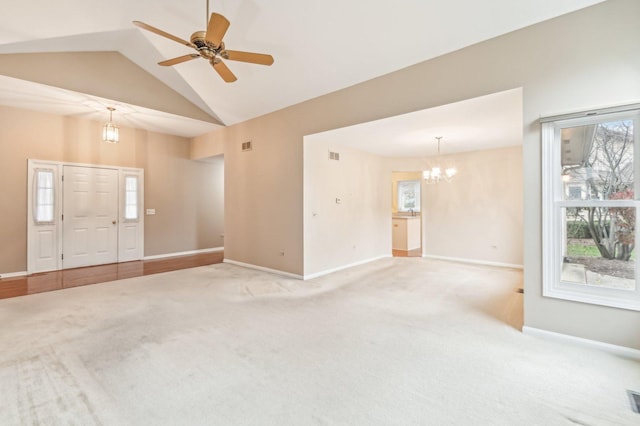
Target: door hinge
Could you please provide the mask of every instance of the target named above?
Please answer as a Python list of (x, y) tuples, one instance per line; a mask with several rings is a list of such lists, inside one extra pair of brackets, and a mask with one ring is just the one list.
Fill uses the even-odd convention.
[(61, 178), (62, 180), (64, 183), (64, 176), (63, 174)]
[(64, 260), (64, 254), (61, 254), (61, 260)]
[(64, 214), (62, 214), (62, 219), (60, 220), (64, 221)]

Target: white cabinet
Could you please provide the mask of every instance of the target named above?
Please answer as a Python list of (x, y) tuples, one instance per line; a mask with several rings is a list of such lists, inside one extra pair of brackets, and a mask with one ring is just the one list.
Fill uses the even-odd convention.
[(405, 217), (394, 217), (392, 220), (392, 248), (396, 250), (411, 250), (421, 248), (420, 223), (420, 217), (416, 216), (407, 216)]

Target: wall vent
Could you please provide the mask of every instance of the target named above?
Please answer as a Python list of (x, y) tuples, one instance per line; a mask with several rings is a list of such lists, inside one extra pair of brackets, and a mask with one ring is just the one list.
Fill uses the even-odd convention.
[(252, 143), (251, 141), (247, 141), (247, 142), (242, 143), (242, 151), (251, 151), (252, 149)]
[(329, 160), (333, 160), (338, 161), (340, 160), (340, 154), (337, 152), (333, 152), (329, 151)]

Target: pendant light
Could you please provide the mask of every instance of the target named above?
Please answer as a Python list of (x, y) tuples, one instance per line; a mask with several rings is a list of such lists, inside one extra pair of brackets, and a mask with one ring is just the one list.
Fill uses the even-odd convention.
[(111, 107), (106, 107), (109, 111), (109, 121), (104, 125), (103, 130), (103, 141), (109, 143), (119, 143), (119, 130), (117, 126), (113, 123), (112, 118), (112, 114), (115, 108)]
[(437, 141), (437, 151), (438, 155), (436, 158), (436, 165), (427, 170), (423, 171), (423, 176), (425, 183), (430, 184), (436, 184), (442, 182), (450, 182), (452, 178), (456, 175), (457, 171), (455, 167), (441, 167), (442, 160), (440, 156), (440, 144), (442, 137), (436, 137)]

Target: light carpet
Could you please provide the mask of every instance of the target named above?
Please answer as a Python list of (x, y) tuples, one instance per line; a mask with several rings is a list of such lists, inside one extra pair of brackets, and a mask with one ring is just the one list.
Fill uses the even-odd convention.
[(415, 258), (388, 258), (305, 282), (225, 263), (0, 301), (0, 425), (511, 425), (640, 425), (640, 415), (631, 411), (625, 389), (640, 389), (640, 363), (601, 352), (542, 340), (521, 334), (522, 316), (521, 271)]

